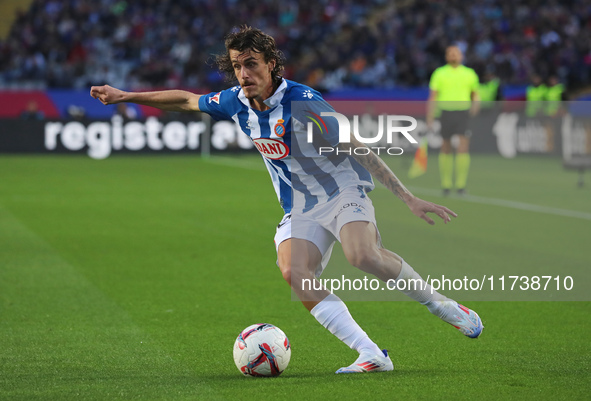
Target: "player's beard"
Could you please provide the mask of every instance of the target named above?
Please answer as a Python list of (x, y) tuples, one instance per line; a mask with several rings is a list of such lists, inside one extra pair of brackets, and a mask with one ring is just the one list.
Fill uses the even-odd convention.
[(260, 91), (255, 83), (250, 82), (242, 85), (243, 92), (246, 98), (249, 99), (253, 99), (260, 95)]
[[(251, 85), (243, 85), (242, 88), (244, 94), (247, 99), (251, 100), (256, 98), (261, 97), (265, 99), (269, 97), (273, 94), (276, 89), (276, 85), (271, 81), (269, 84), (262, 87), (254, 83), (248, 83)], [(267, 90), (269, 91), (267, 94)]]

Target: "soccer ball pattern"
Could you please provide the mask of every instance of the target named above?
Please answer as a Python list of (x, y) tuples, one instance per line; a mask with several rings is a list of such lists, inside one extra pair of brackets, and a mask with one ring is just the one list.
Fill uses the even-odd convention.
[(249, 326), (240, 333), (235, 342), (233, 350), (233, 354), (236, 365), (240, 372), (246, 376), (267, 377), (271, 377), (280, 375), (288, 365), (291, 355), (291, 346), (288, 339), (282, 330), (270, 324), (264, 323), (260, 323)]

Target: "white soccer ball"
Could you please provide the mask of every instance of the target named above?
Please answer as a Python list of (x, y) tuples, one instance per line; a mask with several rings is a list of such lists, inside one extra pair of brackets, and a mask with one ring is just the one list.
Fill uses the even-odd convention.
[(246, 376), (259, 376), (270, 377), (279, 375), (287, 368), (291, 355), (291, 347), (288, 339), (282, 330), (270, 324), (262, 323), (249, 326), (240, 333), (235, 342), (233, 350), (233, 354), (235, 363), (240, 372)]

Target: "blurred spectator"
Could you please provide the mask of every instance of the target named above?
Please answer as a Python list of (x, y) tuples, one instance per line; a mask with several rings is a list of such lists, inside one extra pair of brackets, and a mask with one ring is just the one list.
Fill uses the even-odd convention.
[(492, 108), (495, 104), (492, 102), (503, 100), (502, 88), (500, 79), (496, 75), (490, 71), (488, 71), (481, 75), (478, 91), (479, 98), (481, 103), (481, 108)]
[(122, 116), (125, 120), (134, 120), (137, 118), (137, 114), (136, 110), (132, 107), (125, 103), (119, 103), (116, 108), (114, 114)]
[(28, 102), (25, 110), (20, 114), (20, 118), (24, 120), (42, 120), (46, 117), (45, 116), (43, 112), (39, 110), (37, 102), (32, 100)]
[(85, 119), (86, 115), (86, 111), (83, 107), (74, 105), (70, 105), (67, 109), (67, 114), (69, 118), (75, 120), (80, 121)]
[(540, 114), (543, 110), (544, 104), (542, 103), (546, 100), (547, 88), (539, 74), (532, 75), (530, 85), (527, 86), (526, 93), (526, 98), (527, 102), (526, 109), (526, 115), (529, 117), (534, 117)]
[(562, 108), (562, 101), (568, 100), (566, 95), (564, 85), (561, 84), (556, 76), (551, 76), (548, 80), (548, 85), (547, 87), (545, 100), (547, 101), (546, 106), (546, 114), (549, 116), (554, 116), (559, 115)]
[(17, 18), (7, 39), (0, 43), (0, 85), (83, 88), (91, 82), (109, 83), (130, 88), (191, 86), (205, 90), (226, 87), (209, 57), (221, 51), (222, 37), (234, 27), (244, 23), (258, 27), (274, 36), (290, 62), (286, 67), (286, 77), (321, 88), (334, 89), (346, 86), (361, 87), (426, 86), (432, 73), (441, 63), (446, 44), (454, 43), (465, 53), (465, 63), (481, 71), (492, 70), (504, 84), (525, 84), (534, 71), (545, 76), (556, 75), (568, 88), (591, 84), (591, 9), (588, 0), (515, 0), (508, 2), (497, 0), (413, 0), (399, 2), (380, 0), (306, 0), (294, 1), (258, 0), (33, 0), (30, 9)]

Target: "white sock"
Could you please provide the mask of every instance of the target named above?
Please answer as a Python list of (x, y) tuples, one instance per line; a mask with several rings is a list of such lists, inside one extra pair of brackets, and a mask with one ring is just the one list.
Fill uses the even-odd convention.
[(321, 324), (333, 334), (347, 345), (361, 354), (361, 352), (381, 355), (382, 353), (380, 349), (368, 336), (355, 321), (349, 312), (347, 307), (339, 297), (333, 294), (330, 294), (313, 308), (310, 312), (318, 321)]
[(424, 305), (434, 314), (436, 309), (439, 309), (439, 301), (448, 301), (449, 299), (436, 291), (426, 282), (422, 278), (409, 264), (402, 260), (402, 269), (396, 281), (397, 282), (401, 280), (406, 282), (405, 289), (400, 291), (404, 294)]

